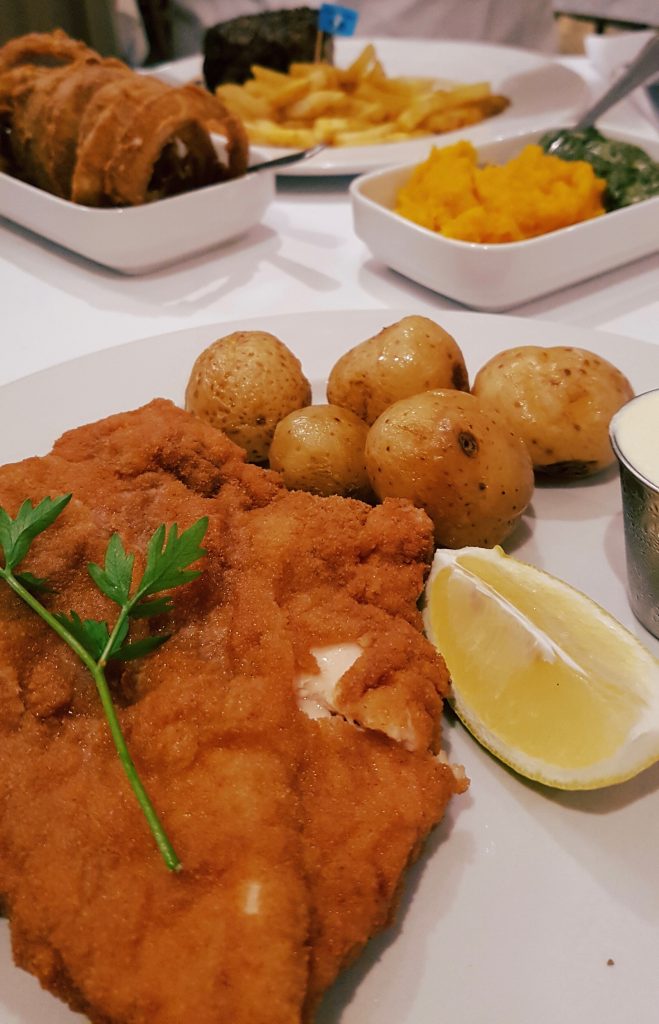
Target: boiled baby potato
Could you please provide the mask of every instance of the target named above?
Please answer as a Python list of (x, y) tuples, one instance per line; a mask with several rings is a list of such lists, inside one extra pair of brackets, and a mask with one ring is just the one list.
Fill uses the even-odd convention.
[(216, 340), (201, 353), (194, 363), (185, 394), (186, 409), (226, 434), (246, 451), (248, 461), (262, 464), (267, 459), (276, 424), (292, 411), (308, 404), (311, 400), (311, 386), (302, 371), (300, 362), (286, 346), (271, 333), (259, 331), (238, 331)]
[(505, 425), (494, 412), (473, 395), (453, 390), (438, 389), (404, 399), (389, 407), (370, 428), (365, 449), (367, 472), (378, 498), (390, 496), (407, 498), (426, 511), (433, 521), (437, 546), (453, 548), (471, 545), (489, 547), (502, 542), (511, 532), (530, 501), (534, 486), (534, 475), (530, 456), (524, 442)]
[(281, 472), (286, 488), (304, 490), (323, 496), (335, 494), (366, 499), (372, 494), (365, 466), (364, 450), (368, 426), (349, 410), (330, 404), (309, 406), (291, 413), (277, 424), (270, 450), (270, 468)]
[(351, 349), (338, 360), (330, 374), (327, 387), (328, 402), (350, 409), (370, 425), (390, 405), (405, 397), (438, 388), (452, 388), (465, 391), (469, 389), (467, 369), (460, 349), (453, 337), (431, 320), (422, 316), (407, 316)]
[(609, 438), (609, 423), (613, 414), (633, 396), (633, 390), (627, 378), (607, 360), (587, 350), (563, 346), (551, 347), (524, 346), (505, 350), (487, 362), (476, 375), (472, 393), (496, 408), (509, 426), (523, 438), (527, 445), (537, 472), (557, 476), (580, 477), (591, 475), (613, 463), (614, 457)]

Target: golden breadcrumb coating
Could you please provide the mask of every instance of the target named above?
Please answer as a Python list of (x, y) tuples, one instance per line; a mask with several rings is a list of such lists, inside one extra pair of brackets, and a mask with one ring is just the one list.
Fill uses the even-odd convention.
[[(113, 618), (117, 609), (92, 585), (85, 566), (102, 560), (110, 535), (118, 530), (128, 550), (142, 552), (160, 522), (186, 528), (202, 516), (210, 517), (200, 578), (173, 593), (174, 609), (166, 618), (136, 621), (135, 631), (165, 630), (171, 638), (146, 659), (111, 666), (108, 671), (129, 749), (184, 867), (178, 876), (166, 871), (114, 751), (91, 678), (64, 643), (5, 586), (0, 586), (0, 897), (10, 919), (15, 960), (95, 1024), (293, 1024), (310, 1018), (324, 989), (394, 912), (403, 872), (463, 782), (437, 757), (440, 709), (448, 681), (442, 661), (422, 635), (417, 603), (431, 554), (432, 528), (424, 513), (396, 500), (373, 508), (356, 501), (286, 492), (276, 475), (244, 463), (241, 451), (224, 436), (163, 400), (67, 433), (47, 456), (0, 468), (0, 504), (14, 515), (22, 500), (73, 492), (73, 498), (55, 524), (34, 542), (24, 568), (53, 582), (48, 606), (92, 618)], [(319, 718), (309, 718), (300, 700), (299, 677), (316, 678), (318, 651), (352, 644), (356, 658), (329, 695), (334, 705)]]

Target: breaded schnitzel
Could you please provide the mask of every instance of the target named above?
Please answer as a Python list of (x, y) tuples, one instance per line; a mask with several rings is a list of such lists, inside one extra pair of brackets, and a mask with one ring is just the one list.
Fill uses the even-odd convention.
[[(127, 549), (142, 552), (157, 525), (177, 522), (182, 530), (203, 515), (209, 517), (202, 576), (174, 593), (166, 643), (143, 660), (112, 666), (109, 673), (129, 749), (184, 866), (173, 876), (162, 863), (114, 751), (92, 679), (61, 640), (4, 585), (0, 591), (0, 901), (9, 913), (15, 961), (95, 1024), (291, 1024), (310, 1017), (321, 993), (371, 936), (390, 920), (405, 867), (464, 782), (438, 756), (439, 713), (448, 681), (442, 661), (422, 634), (417, 604), (431, 552), (432, 528), (424, 513), (398, 500), (373, 508), (356, 501), (286, 492), (276, 475), (244, 463), (241, 451), (224, 436), (163, 400), (65, 434), (49, 455), (0, 468), (0, 504), (13, 515), (22, 501), (73, 492), (71, 503), (51, 528), (35, 540), (25, 567), (54, 586), (44, 602), (57, 609), (113, 620), (115, 607), (90, 583), (86, 563), (102, 561), (109, 536), (118, 530)], [(333, 677), (317, 670), (325, 663), (342, 665)]]

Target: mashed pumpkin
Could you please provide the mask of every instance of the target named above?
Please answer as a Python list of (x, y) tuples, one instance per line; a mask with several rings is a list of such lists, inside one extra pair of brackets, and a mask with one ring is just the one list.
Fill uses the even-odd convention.
[(538, 145), (528, 145), (506, 164), (478, 167), (476, 151), (469, 141), (462, 141), (450, 147), (433, 148), (427, 160), (415, 168), (410, 179), (398, 192), (395, 211), (422, 226), (451, 238), (480, 243), (496, 243), (511, 242), (534, 237), (605, 213), (602, 198), (607, 182), (596, 177), (591, 165), (583, 161), (568, 161), (545, 154)]

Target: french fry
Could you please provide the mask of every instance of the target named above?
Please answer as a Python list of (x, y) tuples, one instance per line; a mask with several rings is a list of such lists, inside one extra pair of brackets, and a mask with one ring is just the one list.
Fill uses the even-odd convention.
[(227, 107), (242, 119), (252, 142), (275, 146), (303, 148), (319, 142), (339, 146), (358, 146), (397, 141), (459, 129), (501, 112), (509, 103), (506, 97), (493, 95), (488, 82), (455, 83), (416, 76), (388, 77), (372, 44), (367, 44), (347, 68), (341, 69), (325, 63), (298, 62), (291, 65), (287, 74), (257, 65), (252, 66), (252, 78), (242, 85), (222, 85), (216, 90)]
[(270, 83), (274, 86), (280, 86), (284, 85), (289, 81), (289, 77), (287, 73), (281, 72), (259, 65), (252, 65), (251, 70), (252, 76), (257, 82), (266, 83)]
[(310, 93), (287, 108), (287, 116), (291, 119), (296, 120), (303, 119), (314, 120), (322, 115), (332, 111), (336, 112), (346, 108), (349, 102), (349, 97), (340, 90), (319, 90)]
[(439, 113), (430, 117), (428, 123), (431, 131), (436, 134), (440, 134), (450, 131), (458, 130), (467, 126), (478, 123), (483, 120), (482, 110), (475, 104), (467, 104), (462, 106), (457, 106)]
[(337, 133), (335, 137), (335, 144), (341, 146), (353, 146), (368, 145), (388, 141), (389, 138), (395, 131), (390, 124), (382, 124), (359, 130), (355, 130)]
[(362, 51), (349, 67), (344, 72), (346, 82), (357, 82), (366, 74), (368, 67), (377, 60), (374, 46), (371, 44), (367, 44)]
[(451, 91), (456, 105), (460, 105), (464, 103), (482, 99), (489, 95), (491, 90), (488, 83), (481, 82), (468, 85), (455, 86)]
[(412, 131), (433, 115), (454, 105), (450, 93), (438, 92), (413, 99), (398, 117), (396, 122), (399, 129), (403, 131)]
[(272, 108), (271, 113), (275, 111), (286, 109), (286, 117), (290, 117), (290, 106), (307, 96), (310, 91), (310, 85), (308, 81), (303, 79), (288, 81), (286, 85), (268, 92), (267, 97)]
[(227, 83), (218, 87), (216, 91), (217, 95), (232, 112), (245, 120), (250, 120), (256, 118), (266, 118), (270, 116), (271, 106), (269, 100), (253, 94), (241, 86), (233, 83)]
[(253, 142), (265, 145), (292, 148), (306, 148), (315, 144), (317, 140), (314, 136), (313, 129), (307, 128), (293, 128), (284, 126), (270, 120), (261, 119), (254, 121), (245, 121), (245, 127), (250, 138)]

